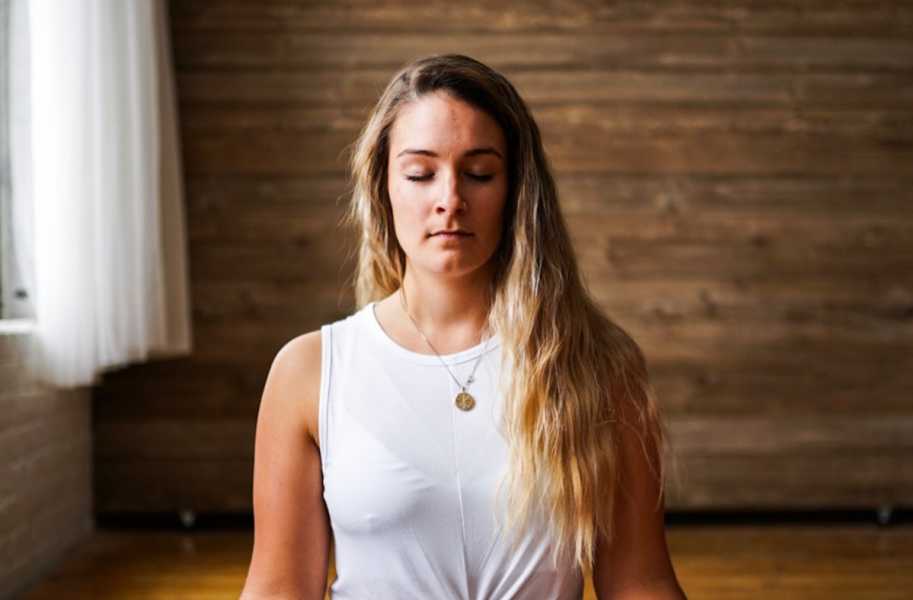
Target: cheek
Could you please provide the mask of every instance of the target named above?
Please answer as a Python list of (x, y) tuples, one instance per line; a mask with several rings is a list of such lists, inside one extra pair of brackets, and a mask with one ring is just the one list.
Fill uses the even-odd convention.
[(422, 213), (424, 203), (414, 187), (391, 184), (388, 188), (396, 233), (401, 242), (410, 245), (414, 243), (413, 239), (421, 235)]
[(496, 236), (500, 233), (501, 221), (506, 203), (507, 186), (505, 184), (492, 189), (489, 196), (480, 205), (485, 207), (484, 216), (484, 223), (488, 224), (489, 233)]

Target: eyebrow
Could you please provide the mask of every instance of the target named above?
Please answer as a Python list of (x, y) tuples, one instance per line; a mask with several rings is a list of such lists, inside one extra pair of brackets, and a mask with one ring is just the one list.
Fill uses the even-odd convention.
[[(503, 160), (502, 155), (494, 148), (490, 146), (486, 147), (481, 147), (472, 149), (464, 153), (463, 157), (470, 157), (479, 155), (490, 154), (496, 155)], [(410, 154), (423, 155), (433, 157), (438, 157), (439, 155), (432, 151), (424, 149), (409, 149), (407, 148), (397, 154), (397, 158), (405, 154)]]

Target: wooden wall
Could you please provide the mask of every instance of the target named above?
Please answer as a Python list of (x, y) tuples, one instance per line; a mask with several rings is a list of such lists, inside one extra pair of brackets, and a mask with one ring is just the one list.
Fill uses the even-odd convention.
[(285, 340), (352, 312), (354, 296), (344, 287), (352, 268), (344, 254), (352, 241), (336, 231), (346, 180), (344, 150), (394, 70), (411, 58), (438, 52), (465, 52), (506, 73), (527, 100), (540, 123), (586, 278), (605, 309), (642, 343), (669, 423), (678, 467), (667, 498), (667, 508), (792, 508), (910, 504), (913, 499), (913, 44), (913, 7), (904, 2), (619, 2), (545, 1), (532, 3), (367, 1), (333, 2), (174, 0), (170, 4), (187, 187), (196, 352), (192, 358), (131, 368), (108, 377), (95, 398), (97, 511), (176, 509), (248, 511), (251, 505), (253, 435), (260, 394), (271, 359)]

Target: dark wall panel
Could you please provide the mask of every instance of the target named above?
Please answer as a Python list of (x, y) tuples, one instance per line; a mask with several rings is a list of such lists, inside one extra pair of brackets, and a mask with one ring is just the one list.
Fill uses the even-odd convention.
[(661, 7), (640, 3), (535, 2), (508, 7), (488, 2), (332, 2), (173, 0), (170, 4), (186, 176), (196, 353), (186, 360), (153, 363), (110, 374), (95, 395), (97, 510), (250, 510), (254, 427), (260, 395), (272, 356), (288, 339), (352, 312), (350, 239), (336, 227), (345, 203), (345, 152), (393, 70), (414, 57), (437, 52), (465, 52), (503, 71), (528, 101), (542, 129), (579, 257), (590, 288), (607, 311), (643, 345), (670, 428), (677, 468), (670, 474), (668, 508), (772, 508), (909, 504), (913, 501), (913, 68), (913, 7), (901, 2), (680, 2)]

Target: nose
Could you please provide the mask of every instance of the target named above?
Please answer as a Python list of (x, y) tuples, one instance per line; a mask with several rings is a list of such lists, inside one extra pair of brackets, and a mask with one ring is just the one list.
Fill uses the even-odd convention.
[(445, 180), (442, 190), (435, 208), (437, 213), (456, 212), (460, 212), (464, 210), (465, 202), (460, 190), (458, 177), (455, 175)]

